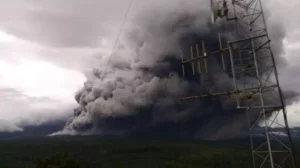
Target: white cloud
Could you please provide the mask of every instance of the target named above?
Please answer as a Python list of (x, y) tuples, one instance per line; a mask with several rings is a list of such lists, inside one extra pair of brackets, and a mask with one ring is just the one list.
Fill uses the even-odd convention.
[[(287, 66), (281, 67), (279, 70), (279, 77), (281, 85), (283, 90), (290, 90), (300, 92), (300, 78), (297, 77), (300, 72), (299, 64), (300, 58), (299, 59), (300, 47), (300, 21), (299, 23), (300, 14), (299, 9), (300, 5), (300, 1), (298, 0), (280, 1), (282, 0), (268, 0), (265, 6), (267, 10), (268, 8), (269, 14), (269, 18), (268, 23), (275, 23), (282, 26), (285, 31), (285, 37), (283, 40), (283, 45), (284, 52), (281, 56), (287, 60)], [(292, 127), (300, 127), (300, 111), (298, 110), (300, 107), (300, 101), (297, 101), (292, 104), (287, 106), (286, 108), (288, 116), (289, 124)], [(281, 114), (278, 119), (280, 123), (283, 123), (283, 118)], [(270, 30), (273, 34), (269, 34), (275, 36), (278, 32)], [(271, 29), (273, 27), (268, 27)]]
[[(300, 101), (296, 102), (288, 106), (287, 107), (286, 109), (288, 113), (288, 117), (289, 125), (292, 127), (300, 127), (300, 102), (298, 102)], [(281, 119), (281, 123), (283, 123), (283, 119), (281, 116), (280, 121)]]
[[(1, 122), (0, 127), (0, 132), (5, 131), (22, 131), (22, 126), (35, 125), (39, 125), (47, 122), (54, 121), (61, 118), (65, 118), (72, 114), (72, 108), (75, 106), (74, 95), (77, 90), (82, 87), (83, 83), (86, 79), (84, 75), (80, 70), (76, 70), (70, 66), (65, 68), (53, 62), (49, 62), (40, 51), (43, 51), (51, 53), (53, 49), (44, 47), (18, 38), (15, 36), (0, 30), (0, 55), (3, 57), (0, 57), (0, 88), (1, 92), (0, 113)], [(58, 56), (56, 55), (52, 54), (52, 56)]]
[(1, 79), (0, 88), (13, 88), (18, 91), (28, 96), (33, 97), (49, 97), (57, 100), (70, 102), (70, 99), (73, 100), (72, 97), (76, 91), (80, 88), (85, 80), (84, 74), (73, 70), (64, 69), (50, 63), (44, 61), (34, 60), (28, 60), (24, 59), (17, 62), (10, 63), (5, 61), (0, 61), (0, 81)]
[[(300, 127), (300, 104), (299, 100), (297, 101), (296, 101), (286, 107), (287, 114), (288, 119), (288, 123), (290, 127), (291, 128), (296, 127)], [(276, 128), (281, 128), (285, 125), (284, 122), (283, 112), (281, 110), (278, 115), (278, 113), (274, 113), (269, 119), (268, 117), (267, 125), (273, 124), (270, 126)], [(261, 126), (265, 126), (264, 121), (261, 121), (259, 125)], [(275, 122), (271, 122), (274, 120), (275, 120)]]
[(23, 129), (19, 127), (15, 124), (11, 122), (3, 120), (0, 120), (0, 132), (9, 132), (11, 133), (16, 132), (23, 131)]

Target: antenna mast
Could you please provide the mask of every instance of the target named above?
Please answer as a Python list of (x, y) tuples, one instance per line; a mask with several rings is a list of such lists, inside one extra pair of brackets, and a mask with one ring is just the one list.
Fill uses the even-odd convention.
[[(270, 43), (271, 41), (268, 34), (262, 6), (261, 0), (211, 0), (212, 18), (213, 23), (220, 19), (224, 19), (235, 24), (235, 36), (237, 40), (233, 41), (228, 41), (226, 47), (222, 46), (221, 36), (219, 34), (219, 50), (211, 52), (206, 52), (204, 40), (201, 45), (191, 46), (190, 54), (190, 58), (185, 60), (182, 53), (182, 67), (184, 76), (185, 70), (187, 64), (191, 64), (193, 74), (195, 74), (195, 65), (198, 65), (197, 71), (201, 77), (209, 74), (209, 57), (218, 55), (222, 63), (222, 70), (228, 74), (232, 79), (232, 89), (219, 92), (212, 92), (210, 88), (206, 94), (196, 95), (181, 98), (182, 101), (197, 99), (207, 98), (215, 96), (224, 97), (229, 101), (236, 101), (236, 107), (246, 113), (248, 117), (249, 131), (253, 161), (253, 167), (265, 168), (285, 168), (283, 167), (295, 168), (294, 152), (293, 150), (291, 136), (288, 123), (283, 95), (280, 87), (276, 65)], [(281, 116), (284, 120), (283, 124), (278, 120)], [(231, 63), (226, 64), (226, 58)], [(264, 128), (263, 134), (260, 128)], [(249, 115), (252, 113), (258, 115)]]

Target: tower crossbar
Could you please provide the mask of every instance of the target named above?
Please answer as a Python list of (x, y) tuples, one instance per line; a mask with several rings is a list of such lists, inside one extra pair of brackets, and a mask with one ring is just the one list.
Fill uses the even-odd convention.
[[(227, 46), (223, 47), (220, 34), (219, 35), (219, 50), (210, 52), (206, 50), (204, 40), (198, 45), (191, 46), (190, 53), (190, 58), (186, 58), (183, 53), (181, 54), (182, 60), (181, 62), (183, 75), (185, 76), (185, 69), (191, 66), (193, 74), (205, 75), (208, 76), (215, 71), (210, 73), (209, 62), (209, 57), (219, 57), (221, 61), (222, 73), (230, 74), (231, 82), (232, 87), (217, 92), (212, 89), (207, 89), (205, 93), (183, 97), (179, 99), (185, 101), (197, 99), (203, 99), (217, 97), (224, 97), (228, 101), (232, 101), (236, 103), (236, 108), (241, 109), (247, 114), (250, 142), (254, 168), (295, 168), (295, 160), (290, 131), (288, 123), (283, 93), (280, 86), (275, 60), (271, 47), (271, 41), (269, 37), (263, 11), (261, 0), (223, 0), (212, 3), (213, 22), (220, 18), (224, 18), (229, 22), (235, 25), (234, 40), (227, 42)], [(229, 60), (227, 64), (226, 59)]]

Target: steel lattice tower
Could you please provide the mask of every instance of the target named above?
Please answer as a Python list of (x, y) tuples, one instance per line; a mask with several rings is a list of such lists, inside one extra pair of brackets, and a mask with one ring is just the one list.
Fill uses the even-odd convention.
[[(261, 0), (219, 0), (219, 2), (212, 2), (212, 21), (214, 22), (217, 17), (224, 18), (228, 21), (236, 24), (236, 31), (235, 36), (238, 40), (227, 42), (227, 47), (223, 48), (221, 38), (219, 35), (219, 50), (211, 52), (206, 52), (204, 41), (200, 44), (195, 46), (191, 46), (190, 54), (190, 58), (185, 61), (182, 55), (182, 66), (183, 74), (185, 74), (186, 64), (190, 64), (194, 75), (196, 71), (194, 65), (198, 65), (196, 69), (201, 76), (208, 76), (209, 57), (216, 56), (221, 56), (223, 70), (229, 72), (232, 79), (232, 89), (219, 92), (215, 92), (208, 88), (207, 93), (199, 95), (180, 98), (186, 100), (204, 98), (215, 96), (225, 97), (229, 100), (235, 100), (237, 109), (241, 110), (248, 114), (249, 133), (253, 158), (253, 168), (261, 167), (279, 168), (288, 167), (295, 168), (294, 154), (284, 101), (278, 78), (278, 74), (274, 57), (271, 47), (263, 11)], [(231, 65), (227, 66), (224, 60), (227, 55)], [(251, 113), (256, 113), (255, 119)], [(283, 122), (279, 121), (280, 117), (283, 118)], [(264, 132), (259, 131), (263, 126)]]

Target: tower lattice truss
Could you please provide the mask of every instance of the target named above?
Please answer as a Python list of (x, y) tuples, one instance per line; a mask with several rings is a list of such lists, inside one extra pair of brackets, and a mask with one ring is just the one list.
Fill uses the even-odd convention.
[[(260, 0), (231, 0), (229, 1), (211, 1), (212, 5), (212, 21), (216, 22), (220, 19), (226, 19), (231, 25), (235, 23), (235, 41), (223, 42), (220, 33), (218, 37), (219, 49), (215, 51), (207, 51), (205, 41), (195, 45), (191, 46), (188, 52), (181, 52), (183, 77), (190, 68), (193, 75), (199, 75), (201, 79), (200, 84), (207, 82), (204, 86), (208, 86), (203, 93), (196, 95), (191, 95), (181, 98), (182, 102), (194, 99), (208, 99), (217, 96), (221, 99), (228, 101), (235, 102), (238, 110), (247, 114), (252, 153), (253, 157), (253, 167), (265, 168), (269, 167), (274, 168), (295, 168), (294, 152), (293, 151), (290, 132), (287, 119), (283, 95), (279, 84), (276, 66), (270, 43), (264, 16), (262, 5)], [(231, 83), (231, 87), (227, 87), (214, 89), (212, 83), (225, 79), (220, 77), (224, 72), (230, 77)], [(220, 63), (220, 67), (214, 67), (210, 68), (210, 61), (214, 59), (218, 59)], [(215, 69), (220, 69), (220, 71), (215, 71)]]

